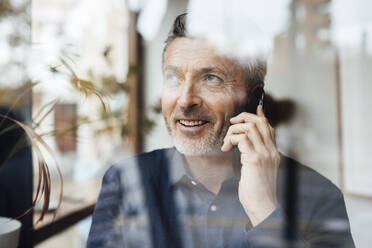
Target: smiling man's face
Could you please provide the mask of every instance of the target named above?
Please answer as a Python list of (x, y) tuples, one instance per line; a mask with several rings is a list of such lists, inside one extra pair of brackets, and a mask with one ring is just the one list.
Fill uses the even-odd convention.
[(174, 40), (167, 49), (164, 56), (163, 75), (162, 106), (163, 113), (167, 127), (173, 139), (175, 145), (178, 151), (186, 155), (205, 155), (218, 153), (223, 143), (223, 140), (230, 124), (229, 119), (240, 112), (245, 105), (247, 88), (246, 89), (244, 68), (235, 61), (219, 54), (202, 39), (181, 37)]

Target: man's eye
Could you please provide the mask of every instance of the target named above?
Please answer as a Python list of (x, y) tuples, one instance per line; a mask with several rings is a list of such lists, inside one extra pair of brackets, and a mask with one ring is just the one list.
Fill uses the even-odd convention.
[(222, 81), (219, 77), (212, 74), (208, 74), (206, 77), (206, 80), (210, 82), (220, 82)]
[(166, 79), (165, 81), (169, 84), (174, 84), (178, 82), (178, 78), (176, 74), (172, 73), (168, 73), (170, 74), (166, 74), (165, 79)]
[(176, 75), (172, 74), (167, 74), (166, 76), (166, 80), (173, 81), (171, 80), (176, 80), (177, 79)]

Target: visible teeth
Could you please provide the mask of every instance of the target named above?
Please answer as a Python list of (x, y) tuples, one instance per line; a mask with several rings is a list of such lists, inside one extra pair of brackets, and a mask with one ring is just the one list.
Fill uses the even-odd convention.
[(204, 122), (200, 120), (192, 121), (184, 120), (180, 120), (180, 123), (186, 126), (193, 126), (202, 125), (203, 123)]

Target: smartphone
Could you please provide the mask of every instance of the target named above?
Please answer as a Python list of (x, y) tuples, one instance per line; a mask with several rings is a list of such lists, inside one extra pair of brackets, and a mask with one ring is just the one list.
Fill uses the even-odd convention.
[[(245, 111), (251, 113), (256, 114), (258, 105), (260, 104), (263, 106), (265, 94), (263, 87), (257, 87), (253, 92), (250, 100), (247, 104), (244, 110)], [(241, 166), (240, 157), (240, 153), (237, 147), (233, 147), (232, 151), (233, 153), (233, 168), (234, 172), (238, 177), (240, 179)]]
[(245, 110), (250, 113), (256, 114), (257, 109), (258, 105), (262, 105), (263, 107), (265, 93), (263, 87), (257, 87), (252, 94), (252, 96), (250, 100), (247, 105)]

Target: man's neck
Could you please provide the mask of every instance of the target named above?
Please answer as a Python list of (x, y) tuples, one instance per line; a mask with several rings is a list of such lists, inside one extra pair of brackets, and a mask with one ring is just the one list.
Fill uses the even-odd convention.
[(219, 192), (222, 182), (226, 179), (234, 175), (232, 163), (232, 152), (224, 153), (221, 152), (216, 155), (190, 156), (185, 156), (188, 166), (190, 172), (193, 177), (194, 178), (201, 183), (210, 191), (215, 194)]

